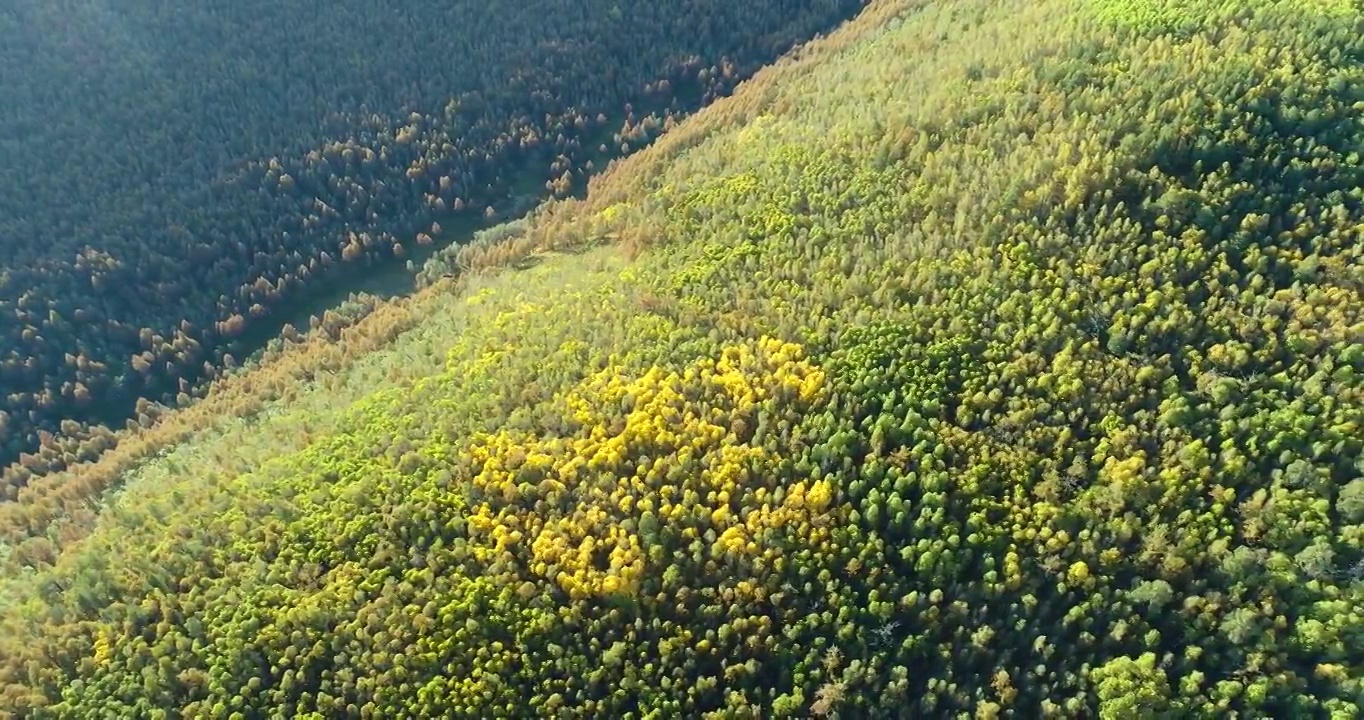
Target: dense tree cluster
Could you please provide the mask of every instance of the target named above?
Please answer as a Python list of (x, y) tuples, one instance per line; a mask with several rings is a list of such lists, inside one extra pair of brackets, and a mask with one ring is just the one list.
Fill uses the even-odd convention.
[(688, 110), (709, 101), (791, 45), (857, 10), (857, 0), (656, 3), (627, 0), (591, 3), (420, 3), (397, 8), (350, 0), (326, 8), (267, 2), (177, 5), (137, 2), (112, 8), (79, 2), (21, 3), (0, 16), (0, 133), (6, 160), (0, 168), (0, 464), (52, 443), (64, 420), (122, 425), (138, 397), (165, 403), (214, 370), (254, 323), (386, 258), (409, 256), (442, 238), (442, 222), (517, 212), (541, 189), (563, 195), (597, 162), (643, 144)]
[[(1161, 0), (974, 0), (939, 4), (878, 0), (840, 31), (770, 69), (595, 180), (592, 193), (495, 237), (543, 263), (469, 281), (458, 296), (428, 290), (429, 312), (382, 352), (247, 422), (210, 430), (129, 472), (83, 540), (65, 540), (61, 523), (33, 525), (0, 559), (0, 708), (37, 716), (778, 718), (783, 717), (1103, 718), (1358, 717), (1364, 709), (1364, 189), (1364, 20), (1327, 0), (1184, 3), (1173, 25)], [(619, 242), (572, 255), (547, 252), (602, 239)]]

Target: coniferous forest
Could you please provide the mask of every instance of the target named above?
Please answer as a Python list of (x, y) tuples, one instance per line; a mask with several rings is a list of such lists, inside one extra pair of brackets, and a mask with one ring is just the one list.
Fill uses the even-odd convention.
[[(13, 459), (0, 500), (0, 716), (44, 718), (1099, 718), (1358, 718), (1364, 711), (1364, 9), (1358, 0), (874, 0), (862, 2), (456, 4), (423, 10), (344, 2), (325, 12), (257, 2), (197, 8), (64, 1), (0, 12), (4, 200), (0, 200), (0, 436)], [(390, 299), (363, 292), (244, 353), (241, 340), (315, 294), (405, 260), (418, 288)]]
[[(23, 467), (42, 474), (109, 447), (108, 429), (142, 421), (189, 395), (242, 352), (232, 346), (269, 316), (307, 301), (320, 288), (373, 272), (374, 266), (417, 253), (462, 219), (501, 218), (548, 194), (567, 195), (597, 161), (630, 151), (792, 45), (857, 10), (858, 0), (719, 2), (713, 0), (493, 3), (468, 1), (391, 4), (346, 0), (327, 6), (259, 1), (180, 3), (22, 0), (0, 14), (0, 149), (0, 432), (0, 464), (31, 455)], [(10, 498), (27, 482), (25, 472), (0, 486)]]

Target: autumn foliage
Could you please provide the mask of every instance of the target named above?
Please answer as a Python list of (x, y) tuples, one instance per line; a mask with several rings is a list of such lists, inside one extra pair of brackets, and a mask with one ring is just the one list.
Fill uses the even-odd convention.
[(0, 182), (0, 406), (7, 431), (0, 436), (0, 465), (43, 446), (39, 432), (57, 433), (64, 420), (121, 428), (139, 397), (169, 404), (220, 374), (225, 354), (245, 355), (258, 330), (334, 288), (406, 260), (408, 246), (452, 241), (439, 226), (499, 220), (528, 210), (543, 194), (565, 195), (582, 186), (590, 164), (645, 143), (672, 121), (730, 91), (739, 80), (795, 43), (856, 11), (857, 1), (651, 2), (409, 3), (397, 8), (347, 0), (319, 15), (311, 6), (242, 2), (229, 9), (133, 2), (107, 13), (72, 2), (47, 3), (0, 17), (0, 84), (5, 98), (0, 133), (7, 141)]
[(1359, 717), (1364, 679), (1364, 417), (1364, 158), (1364, 40), (1356, 5), (1335, 0), (1254, 0), (1232, 3), (1149, 0), (877, 0), (837, 31), (784, 58), (594, 179), (586, 199), (557, 201), (432, 262), (429, 289), (395, 303), (360, 302), (354, 323), (284, 341), (183, 411), (143, 405), (149, 424), (90, 441), (117, 444), (86, 465), (37, 477), (0, 519), (0, 709), (31, 717), (151, 717), (1088, 718)]

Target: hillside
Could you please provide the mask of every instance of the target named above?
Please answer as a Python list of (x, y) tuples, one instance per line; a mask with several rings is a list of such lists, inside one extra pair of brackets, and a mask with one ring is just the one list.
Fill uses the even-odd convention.
[(1364, 13), (1353, 0), (1251, 0), (1235, 3), (1146, 0), (872, 0), (852, 22), (786, 57), (592, 180), (585, 199), (553, 202), (505, 240), (464, 247), (449, 264), (465, 272), (372, 313), (348, 331), (284, 347), (153, 427), (132, 429), (101, 460), (44, 477), (19, 501), (0, 505), (0, 710), (31, 717), (261, 717), (964, 718), (1359, 717), (1364, 695)]
[(574, 2), (408, 2), (399, 7), (367, 0), (339, 0), (320, 10), (307, 3), (18, 0), (0, 18), (0, 318), (0, 467), (24, 460), (0, 479), (0, 500), (11, 499), (29, 480), (109, 447), (107, 430), (155, 420), (156, 403), (184, 403), (200, 386), (290, 320), (307, 328), (295, 312), (331, 289), (420, 257), (480, 221), (518, 214), (545, 194), (565, 195), (579, 187), (595, 163), (631, 151), (783, 51), (857, 11), (859, 0), (720, 2), (715, 0)]

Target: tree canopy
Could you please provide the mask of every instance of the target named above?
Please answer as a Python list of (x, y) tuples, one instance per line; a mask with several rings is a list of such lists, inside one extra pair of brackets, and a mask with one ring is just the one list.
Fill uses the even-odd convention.
[(151, 428), (127, 431), (100, 460), (35, 481), (23, 512), (6, 508), (0, 589), (0, 709), (35, 717), (796, 717), (1129, 718), (1358, 717), (1364, 685), (1364, 244), (1364, 25), (1355, 3), (1314, 0), (1167, 3), (1154, 0), (873, 0), (852, 20), (772, 65), (591, 180), (585, 199), (566, 198), (441, 260), (470, 271), (394, 304), (375, 303), (352, 329), (282, 350)]

